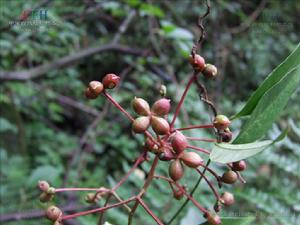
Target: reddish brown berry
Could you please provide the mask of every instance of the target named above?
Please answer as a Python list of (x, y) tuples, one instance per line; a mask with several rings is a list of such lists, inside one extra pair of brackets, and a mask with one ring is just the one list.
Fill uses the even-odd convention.
[(214, 206), (215, 213), (216, 211), (217, 213), (221, 211), (222, 207), (221, 202), (219, 201), (217, 201)]
[(162, 116), (167, 115), (169, 112), (171, 107), (170, 100), (165, 98), (161, 98), (163, 99), (158, 100), (154, 103), (152, 107), (152, 111), (155, 115)]
[(142, 116), (137, 118), (133, 121), (132, 128), (135, 133), (141, 133), (145, 132), (148, 128), (150, 124), (150, 118), (146, 116)]
[(174, 135), (173, 135), (171, 140), (171, 144), (174, 150), (177, 154), (179, 154), (185, 150), (188, 144), (186, 137), (179, 131), (176, 131)]
[(62, 212), (58, 207), (54, 206), (50, 206), (46, 211), (46, 215), (48, 219), (52, 221), (56, 221), (60, 219), (62, 216)]
[(150, 107), (147, 101), (141, 98), (138, 98), (136, 96), (132, 102), (132, 106), (135, 112), (139, 115), (146, 116), (150, 115), (151, 111), (150, 113)]
[(102, 81), (104, 88), (108, 89), (112, 89), (118, 85), (120, 80), (120, 77), (114, 74), (109, 74), (105, 75), (105, 76)]
[(191, 54), (189, 60), (191, 64), (195, 70), (202, 71), (205, 67), (205, 62), (204, 58), (197, 54), (195, 54), (194, 59), (192, 55)]
[(181, 160), (174, 160), (174, 161), (170, 163), (169, 170), (169, 176), (175, 181), (176, 181), (182, 178), (184, 174), (184, 169), (180, 161)]
[(207, 222), (211, 225), (217, 225), (221, 224), (221, 220), (219, 216), (216, 214), (212, 213), (208, 213), (204, 216), (207, 218)]
[(97, 95), (93, 93), (92, 92), (89, 87), (87, 89), (86, 87), (85, 94), (86, 98), (89, 99), (96, 99), (98, 95)]
[(209, 79), (210, 78), (214, 78), (217, 74), (217, 69), (214, 65), (210, 64), (205, 64), (205, 66), (202, 72), (205, 77), (205, 78)]
[(50, 187), (49, 183), (46, 181), (39, 181), (38, 183), (38, 187), (41, 191), (46, 192)]
[(160, 153), (159, 156), (160, 160), (165, 161), (169, 161), (175, 158), (176, 158), (176, 156), (173, 151), (170, 150), (170, 148), (163, 147), (159, 149), (158, 153)]
[(169, 123), (163, 118), (155, 116), (152, 116), (151, 118), (151, 122), (152, 128), (156, 134), (161, 135), (167, 134), (169, 132), (170, 128)]
[(103, 84), (101, 82), (97, 81), (91, 81), (89, 84), (89, 89), (94, 96), (99, 96), (103, 90)]
[(227, 184), (231, 184), (235, 183), (238, 178), (237, 173), (231, 170), (229, 171), (228, 171), (223, 174), (221, 179), (222, 181), (223, 182)]
[(203, 163), (203, 160), (197, 153), (193, 152), (184, 152), (182, 156), (180, 158), (183, 162), (183, 163), (189, 167), (194, 168), (196, 168)]
[(173, 197), (178, 200), (182, 199), (182, 198), (184, 195), (183, 191), (181, 190), (174, 190), (173, 193)]
[(226, 128), (223, 133), (220, 134), (222, 139), (222, 142), (230, 142), (232, 139), (232, 133), (229, 128)]
[(229, 206), (233, 204), (234, 204), (235, 201), (234, 196), (232, 193), (228, 192), (224, 192), (221, 196), (221, 201), (224, 205)]
[(225, 130), (229, 126), (231, 122), (226, 116), (222, 115), (217, 115), (213, 123), (214, 127), (219, 130)]
[(247, 167), (247, 165), (245, 161), (243, 160), (237, 162), (233, 162), (232, 167), (233, 170), (236, 171), (244, 171)]

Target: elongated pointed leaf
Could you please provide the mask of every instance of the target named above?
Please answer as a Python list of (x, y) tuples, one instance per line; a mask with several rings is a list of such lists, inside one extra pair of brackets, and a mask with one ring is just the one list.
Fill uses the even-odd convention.
[(300, 44), (298, 44), (298, 45), (294, 51), (277, 67), (272, 71), (260, 86), (251, 96), (244, 107), (243, 107), (241, 111), (235, 115), (232, 119), (238, 118), (244, 116), (250, 115), (253, 111), (257, 105), (263, 95), (278, 82), (289, 72), (300, 64)]
[(271, 127), (273, 123), (280, 115), (280, 113), (288, 102), (289, 98), (296, 89), (300, 84), (300, 65), (291, 71), (287, 74), (275, 85), (264, 94), (255, 109), (252, 113), (250, 118), (245, 124), (237, 137), (233, 142), (234, 144), (249, 143), (257, 140), (263, 136)]
[[(227, 217), (225, 218), (221, 218), (222, 222), (222, 225), (252, 225), (255, 219), (255, 217)], [(200, 225), (210, 225), (210, 224), (206, 222), (202, 224)]]
[(239, 144), (219, 143), (215, 144), (210, 155), (210, 159), (215, 162), (224, 163), (229, 163), (241, 160), (247, 158), (248, 158), (262, 151), (268, 147), (274, 142), (272, 141), (269, 140), (265, 141), (257, 142), (246, 144)]

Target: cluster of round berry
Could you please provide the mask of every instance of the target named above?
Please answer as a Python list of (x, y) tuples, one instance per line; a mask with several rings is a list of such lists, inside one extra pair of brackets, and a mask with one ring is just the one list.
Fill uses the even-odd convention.
[[(132, 125), (132, 131), (136, 134), (144, 134), (145, 140), (142, 153), (132, 168), (114, 188), (110, 189), (102, 187), (98, 189), (94, 188), (62, 188), (54, 189), (45, 181), (40, 182), (39, 186), (42, 193), (40, 198), (43, 203), (51, 200), (55, 192), (72, 191), (95, 191), (86, 195), (86, 201), (90, 203), (94, 203), (100, 200), (103, 196), (107, 196), (106, 204), (100, 208), (71, 215), (64, 216), (61, 210), (54, 206), (49, 207), (47, 211), (47, 216), (50, 220), (54, 221), (56, 225), (61, 223), (61, 221), (79, 216), (97, 212), (103, 212), (108, 209), (122, 205), (129, 210), (129, 220), (128, 224), (131, 224), (133, 214), (139, 204), (143, 206), (151, 217), (159, 224), (163, 224), (146, 205), (142, 198), (153, 179), (159, 179), (169, 182), (174, 198), (178, 200), (182, 199), (184, 196), (194, 204), (203, 214), (209, 224), (214, 225), (221, 223), (221, 218), (216, 214), (221, 210), (222, 205), (227, 206), (234, 204), (234, 197), (230, 192), (225, 192), (220, 195), (216, 190), (212, 182), (206, 177), (205, 172), (207, 171), (212, 174), (221, 189), (222, 183), (229, 184), (235, 183), (238, 179), (243, 180), (239, 172), (246, 169), (246, 163), (243, 161), (236, 162), (226, 165), (230, 169), (221, 176), (220, 176), (204, 162), (204, 157), (199, 154), (209, 155), (210, 151), (200, 147), (192, 145), (192, 141), (221, 142), (230, 142), (232, 138), (232, 134), (229, 128), (231, 121), (224, 115), (215, 115), (211, 124), (194, 125), (178, 128), (174, 127), (176, 119), (181, 109), (187, 93), (192, 83), (198, 79), (197, 77), (199, 73), (203, 74), (205, 78), (214, 78), (217, 74), (217, 68), (211, 64), (205, 64), (205, 60), (198, 54), (190, 55), (190, 62), (194, 69), (194, 73), (191, 77), (179, 102), (176, 106), (172, 120), (169, 120), (171, 109), (171, 100), (163, 97), (155, 101), (152, 106), (145, 100), (139, 97), (134, 97), (132, 103), (132, 107), (137, 116), (135, 118), (110, 96), (106, 89), (112, 89), (118, 85), (120, 81), (120, 77), (114, 74), (109, 74), (105, 75), (102, 81), (91, 81), (86, 89), (85, 94), (88, 99), (95, 99), (101, 94), (105, 97), (131, 121)], [(214, 212), (204, 207), (192, 197), (192, 193), (188, 193), (186, 186), (181, 184), (180, 181), (183, 177), (187, 168), (194, 170), (206, 181), (216, 198), (216, 203), (214, 207)], [(128, 178), (133, 171), (142, 163), (149, 160), (148, 154), (155, 154), (154, 159), (150, 170), (141, 192), (131, 198), (123, 200), (117, 196), (116, 191)], [(217, 136), (213, 139), (186, 136), (184, 131), (194, 129), (207, 129), (211, 129), (212, 133)], [(169, 177), (156, 174), (155, 170), (159, 160), (168, 163), (169, 171), (168, 169)], [(110, 196), (115, 196), (119, 203), (107, 205)], [(136, 203), (131, 209), (126, 204), (134, 200)], [(203, 173), (198, 167), (204, 168)]]

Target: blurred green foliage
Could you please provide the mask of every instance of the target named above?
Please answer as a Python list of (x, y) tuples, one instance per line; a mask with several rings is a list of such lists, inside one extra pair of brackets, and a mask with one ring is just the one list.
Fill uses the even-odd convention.
[[(82, 136), (96, 117), (92, 114), (69, 105), (61, 99), (66, 96), (82, 104), (83, 108), (96, 109), (98, 114), (107, 107), (103, 99), (89, 101), (84, 98), (83, 92), (87, 83), (94, 79), (99, 80), (108, 72), (121, 73), (131, 65), (132, 71), (124, 76), (121, 88), (111, 94), (131, 113), (130, 102), (135, 95), (152, 101), (158, 98), (160, 84), (167, 84), (169, 97), (176, 103), (191, 70), (186, 58), (199, 33), (197, 22), (198, 16), (206, 12), (204, 1), (189, 0), (183, 1), (100, 0), (90, 1), (33, 1), (2, 0), (0, 10), (0, 30), (19, 17), (23, 10), (33, 8), (44, 2), (43, 8), (48, 10), (49, 19), (58, 22), (55, 26), (42, 25), (30, 27), (14, 26), (0, 32), (0, 72), (27, 70), (88, 47), (104, 45), (111, 41), (123, 20), (133, 9), (139, 13), (129, 25), (128, 30), (121, 36), (120, 43), (152, 52), (151, 56), (134, 56), (124, 53), (109, 51), (82, 59), (76, 64), (59, 69), (50, 70), (40, 78), (24, 81), (1, 81), (0, 111), (1, 201), (0, 214), (21, 213), (45, 207), (38, 202), (39, 193), (35, 186), (39, 179), (49, 180), (54, 187), (66, 186), (93, 187), (112, 185), (121, 178), (141, 150), (142, 139), (130, 133), (130, 124), (111, 106), (97, 127), (88, 133), (85, 151), (80, 150)], [(230, 115), (235, 114), (268, 73), (283, 60), (299, 41), (299, 15), (300, 5), (298, 1), (271, 1), (263, 8), (258, 17), (247, 23), (253, 17), (252, 12), (259, 10), (260, 1), (222, 1), (212, 1), (211, 14), (205, 23), (206, 37), (201, 53), (207, 61), (218, 66), (220, 76), (216, 81), (205, 81), (210, 95), (222, 113)], [(256, 224), (293, 225), (300, 221), (299, 168), (300, 154), (300, 112), (299, 97), (299, 87), (280, 119), (269, 134), (272, 139), (289, 125), (290, 129), (287, 138), (274, 147), (250, 159), (248, 169), (244, 174), (248, 184), (225, 188), (237, 195), (237, 204), (223, 212), (224, 216), (257, 216)], [(177, 201), (172, 200), (168, 185), (160, 182), (154, 182), (145, 199), (162, 219), (167, 221), (176, 210)], [(208, 110), (199, 100), (194, 87), (187, 98), (181, 118), (177, 125), (206, 123), (209, 119)], [(118, 192), (125, 198), (136, 192), (150, 164), (145, 163)], [(202, 218), (191, 205), (174, 224), (196, 224), (202, 222)], [(213, 197), (204, 182), (197, 192), (196, 199), (208, 207), (213, 203)], [(124, 224), (127, 215), (120, 208), (108, 211), (106, 220), (113, 224)], [(135, 218), (135, 224), (155, 224), (140, 207)], [(30, 220), (5, 222), (4, 224), (49, 224), (42, 217)], [(54, 199), (61, 206), (74, 202), (74, 196), (64, 195)], [(88, 216), (77, 219), (83, 225), (96, 224), (97, 216)], [(210, 134), (203, 131), (191, 131), (190, 136), (208, 137)], [(188, 173), (184, 180), (196, 180), (196, 174)], [(163, 162), (158, 169), (161, 174), (168, 174)], [(233, 131), (240, 129), (240, 121), (233, 124)], [(83, 196), (79, 194), (77, 200), (84, 206)], [(216, 165), (216, 170), (220, 172), (225, 169)]]

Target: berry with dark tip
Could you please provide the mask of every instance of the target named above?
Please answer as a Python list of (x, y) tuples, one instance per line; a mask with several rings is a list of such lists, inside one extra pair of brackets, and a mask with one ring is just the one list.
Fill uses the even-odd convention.
[(247, 165), (245, 161), (244, 160), (240, 160), (242, 161), (234, 162), (232, 164), (232, 169), (235, 171), (244, 171), (247, 167)]

